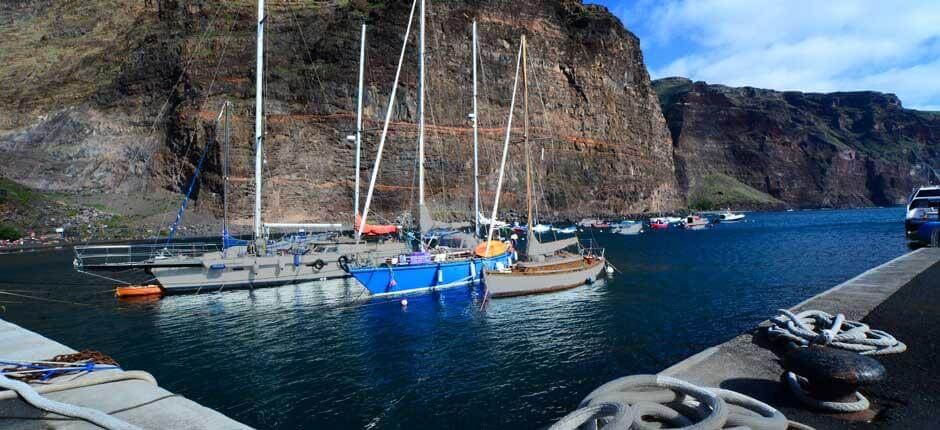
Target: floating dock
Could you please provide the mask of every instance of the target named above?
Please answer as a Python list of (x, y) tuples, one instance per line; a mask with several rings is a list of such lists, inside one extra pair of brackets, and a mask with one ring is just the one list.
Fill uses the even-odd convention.
[[(43, 394), (48, 399), (103, 411), (121, 420), (145, 429), (251, 429), (215, 411), (142, 379), (128, 379), (119, 381)], [(9, 322), (0, 320), (0, 357), (11, 360), (24, 361), (48, 360), (56, 355), (77, 353), (66, 346)], [(0, 429), (100, 429), (95, 425), (81, 420), (64, 417), (37, 409), (18, 398), (0, 398)], [(77, 381), (107, 372), (131, 373), (118, 370), (103, 370), (81, 376)]]
[(771, 324), (767, 320), (756, 329), (715, 347), (709, 348), (664, 370), (660, 374), (685, 380), (700, 386), (720, 387), (749, 395), (778, 409), (790, 419), (821, 429), (862, 428), (933, 428), (940, 420), (934, 413), (940, 402), (940, 392), (933, 383), (940, 369), (940, 364), (935, 358), (940, 352), (940, 310), (940, 248), (922, 248), (892, 260), (792, 307), (790, 311), (819, 310), (832, 314), (843, 313), (848, 319), (865, 322), (875, 329), (885, 330), (908, 345), (908, 351), (898, 354), (875, 356), (887, 369), (887, 380), (877, 385), (865, 388), (861, 391), (872, 401), (873, 419), (860, 422), (849, 422), (853, 417), (812, 412), (799, 404), (780, 381), (784, 370), (777, 355), (771, 350), (762, 330)]

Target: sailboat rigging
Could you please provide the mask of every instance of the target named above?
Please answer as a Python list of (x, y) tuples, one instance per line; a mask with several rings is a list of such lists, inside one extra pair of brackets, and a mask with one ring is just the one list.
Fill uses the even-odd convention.
[[(533, 223), (533, 195), (532, 166), (529, 144), (528, 75), (527, 66), (527, 48), (526, 39), (523, 34), (517, 64), (516, 80), (518, 81), (521, 62), (523, 86), (523, 146), (526, 174), (526, 197), (527, 215), (526, 250), (524, 259), (506, 268), (488, 269), (484, 271), (484, 282), (487, 297), (503, 297), (548, 292), (575, 287), (594, 280), (603, 270), (606, 264), (602, 249), (599, 254), (594, 250), (581, 248), (577, 236), (546, 243), (541, 243), (535, 234)], [(509, 127), (507, 132), (497, 191), (498, 199), (509, 140)], [(563, 251), (563, 249), (576, 246), (580, 249), (578, 254)], [(509, 117), (512, 118), (512, 103)], [(491, 225), (490, 236), (494, 232)], [(494, 219), (496, 210), (494, 206)]]

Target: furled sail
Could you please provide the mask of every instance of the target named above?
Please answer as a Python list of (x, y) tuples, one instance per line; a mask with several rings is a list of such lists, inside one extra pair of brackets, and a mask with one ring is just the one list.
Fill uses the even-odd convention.
[(577, 236), (545, 243), (540, 242), (534, 234), (529, 233), (527, 237), (527, 250), (526, 255), (530, 258), (539, 255), (546, 255), (554, 253), (570, 246), (579, 244)]

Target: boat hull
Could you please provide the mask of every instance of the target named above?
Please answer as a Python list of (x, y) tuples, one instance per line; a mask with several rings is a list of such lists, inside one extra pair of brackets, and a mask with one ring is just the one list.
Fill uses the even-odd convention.
[(447, 262), (406, 265), (394, 265), (351, 269), (350, 274), (374, 296), (381, 296), (411, 294), (471, 284), (479, 281), (484, 270), (497, 267), (498, 263), (508, 267), (511, 263), (511, 254), (504, 253), (493, 257)]
[(570, 269), (552, 270), (548, 267), (544, 267), (543, 270), (519, 272), (515, 271), (510, 272), (486, 271), (484, 275), (484, 281), (488, 296), (496, 298), (546, 293), (574, 288), (597, 279), (604, 269), (605, 263), (604, 258), (593, 258), (589, 260), (585, 259), (582, 265)]
[(220, 254), (204, 258), (200, 267), (150, 268), (151, 272), (166, 292), (170, 293), (207, 290), (256, 288), (320, 281), (347, 277), (350, 275), (338, 264), (341, 257), (349, 257), (355, 254), (365, 253), (373, 256), (396, 255), (402, 251), (402, 244), (392, 243), (388, 244), (337, 245), (335, 251), (325, 252), (316, 252), (301, 256), (285, 255), (256, 257), (246, 256), (224, 258)]

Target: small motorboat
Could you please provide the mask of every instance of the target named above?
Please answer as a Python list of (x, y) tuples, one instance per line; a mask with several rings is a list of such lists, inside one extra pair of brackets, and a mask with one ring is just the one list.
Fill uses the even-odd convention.
[(557, 228), (553, 228), (551, 229), (557, 233), (564, 234), (573, 234), (577, 232), (578, 230), (576, 226), (567, 226), (569, 227)]
[(590, 226), (597, 229), (610, 228), (610, 224), (606, 222), (599, 221), (599, 222), (594, 223)]
[(623, 235), (636, 235), (642, 233), (644, 227), (642, 223), (633, 223), (631, 224), (621, 225), (612, 230), (612, 233)]
[(684, 229), (691, 230), (697, 230), (712, 226), (711, 225), (710, 221), (706, 218), (696, 215), (690, 215), (685, 219), (681, 225)]
[(537, 233), (543, 233), (552, 230), (552, 228), (551, 224), (538, 224), (533, 227), (533, 231)]
[(664, 220), (653, 220), (650, 222), (650, 226), (652, 229), (659, 230), (664, 230), (669, 228), (670, 224)]
[(719, 214), (719, 221), (725, 223), (738, 222), (743, 221), (747, 215), (734, 213), (729, 210), (731, 209), (726, 209), (725, 211)]

